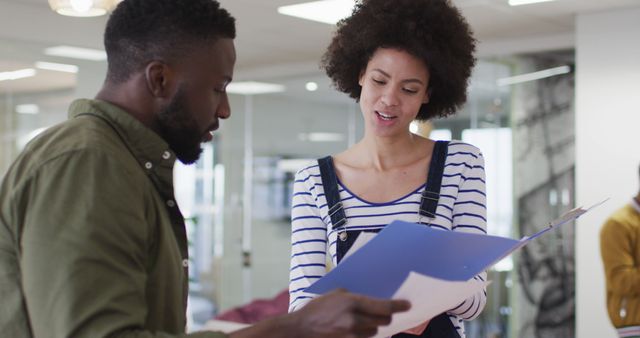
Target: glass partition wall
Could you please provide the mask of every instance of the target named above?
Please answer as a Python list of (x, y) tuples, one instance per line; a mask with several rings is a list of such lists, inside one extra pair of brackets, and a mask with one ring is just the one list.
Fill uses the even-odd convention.
[(75, 90), (78, 70), (77, 66), (69, 65), (65, 68), (59, 59), (43, 55), (44, 45), (8, 40), (3, 40), (0, 44), (0, 173), (2, 176), (18, 152), (30, 139), (46, 128), (65, 119), (68, 103), (72, 98)]

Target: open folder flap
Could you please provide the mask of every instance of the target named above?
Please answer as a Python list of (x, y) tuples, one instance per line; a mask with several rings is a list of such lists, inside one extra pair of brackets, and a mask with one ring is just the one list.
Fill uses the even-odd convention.
[(587, 208), (582, 207), (578, 207), (571, 210), (562, 215), (556, 219), (548, 223), (547, 227), (541, 230), (536, 233), (529, 236), (523, 237), (523, 241), (529, 241), (536, 238), (551, 229), (574, 220), (575, 220), (587, 212), (602, 204), (608, 200), (608, 198)]

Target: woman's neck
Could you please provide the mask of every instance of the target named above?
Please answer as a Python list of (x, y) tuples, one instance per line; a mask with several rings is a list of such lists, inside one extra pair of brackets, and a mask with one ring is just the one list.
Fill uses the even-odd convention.
[(398, 167), (402, 167), (414, 162), (419, 158), (423, 158), (425, 154), (424, 148), (429, 141), (412, 133), (408, 133), (399, 137), (378, 137), (366, 136), (355, 146), (359, 149), (354, 149), (359, 156), (360, 162), (365, 166), (381, 171), (392, 169)]

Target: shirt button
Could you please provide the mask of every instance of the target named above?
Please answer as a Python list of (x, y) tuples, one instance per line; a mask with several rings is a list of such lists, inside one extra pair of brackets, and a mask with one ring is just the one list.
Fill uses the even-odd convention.
[(164, 160), (165, 159), (169, 159), (171, 157), (171, 153), (169, 151), (165, 151), (162, 156)]
[(151, 162), (146, 162), (144, 165), (146, 169), (151, 169), (153, 166)]
[(175, 202), (172, 200), (167, 200), (166, 205), (167, 203), (167, 206), (172, 208), (175, 207)]
[(186, 266), (187, 268), (189, 264), (188, 259), (184, 259), (183, 261), (182, 259), (182, 266), (186, 268)]

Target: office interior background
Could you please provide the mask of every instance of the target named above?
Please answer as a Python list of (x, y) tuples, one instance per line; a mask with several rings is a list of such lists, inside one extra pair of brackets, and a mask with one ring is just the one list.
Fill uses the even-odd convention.
[[(507, 0), (453, 0), (471, 24), (478, 40), (478, 62), (471, 79), (467, 105), (453, 117), (412, 126), (414, 131), (438, 139), (461, 139), (480, 147), (486, 158), (489, 233), (516, 238), (533, 233), (567, 210), (610, 198), (605, 204), (577, 221), (539, 239), (491, 268), (488, 303), (481, 317), (466, 325), (469, 337), (615, 337), (605, 310), (604, 276), (599, 251), (599, 229), (605, 218), (637, 193), (640, 132), (640, 0), (559, 0), (519, 5)], [(312, 159), (341, 151), (361, 138), (363, 129), (359, 106), (345, 95), (335, 91), (317, 65), (336, 25), (305, 19), (279, 13), (280, 8), (303, 0), (220, 0), (221, 4), (237, 18), (237, 61), (233, 87), (229, 87), (232, 117), (226, 120), (195, 166), (176, 165), (175, 177), (177, 197), (187, 219), (192, 260), (190, 306), (191, 328), (198, 328), (219, 313), (257, 299), (272, 298), (288, 286), (290, 246), (289, 212), (293, 174)], [(93, 97), (103, 82), (106, 67), (101, 37), (107, 17), (73, 17), (56, 14), (46, 0), (0, 0), (0, 177), (27, 142), (44, 129), (66, 119), (67, 105), (76, 97)]]

